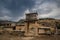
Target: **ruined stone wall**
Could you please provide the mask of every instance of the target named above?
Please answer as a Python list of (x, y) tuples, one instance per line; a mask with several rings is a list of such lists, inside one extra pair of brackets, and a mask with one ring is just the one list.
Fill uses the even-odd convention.
[(25, 31), (25, 26), (16, 26), (16, 30)]

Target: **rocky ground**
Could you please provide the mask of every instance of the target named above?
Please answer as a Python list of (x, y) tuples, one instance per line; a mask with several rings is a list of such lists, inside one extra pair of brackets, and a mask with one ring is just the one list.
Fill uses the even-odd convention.
[(42, 35), (39, 37), (26, 37), (14, 36), (6, 34), (2, 35), (0, 35), (0, 40), (60, 40), (60, 35), (55, 35), (53, 36), (54, 35), (50, 36), (46, 35), (42, 36)]
[(27, 36), (23, 37), (18, 35), (18, 32), (17, 35), (14, 31), (14, 34), (12, 34), (8, 32), (4, 31), (6, 32), (0, 33), (0, 40), (60, 40), (60, 35), (41, 35), (38, 37), (25, 37)]

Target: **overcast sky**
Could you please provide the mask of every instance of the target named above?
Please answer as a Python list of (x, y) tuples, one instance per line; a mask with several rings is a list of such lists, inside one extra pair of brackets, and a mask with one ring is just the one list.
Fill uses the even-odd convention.
[(47, 17), (60, 19), (60, 0), (0, 0), (0, 20), (6, 20), (17, 21), (21, 19), (24, 19), (25, 17), (25, 13), (34, 12), (36, 12), (37, 11), (39, 15), (38, 14), (38, 18), (47, 18)]

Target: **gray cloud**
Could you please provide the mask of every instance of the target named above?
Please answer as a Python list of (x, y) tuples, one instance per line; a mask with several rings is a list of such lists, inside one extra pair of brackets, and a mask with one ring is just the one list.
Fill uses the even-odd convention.
[(60, 20), (60, 7), (57, 5), (60, 5), (60, 3), (57, 2), (59, 1), (60, 2), (59, 0), (43, 0), (43, 3), (41, 4), (40, 5), (41, 1), (40, 3), (38, 2), (42, 0), (40, 0), (38, 1), (37, 2), (35, 6), (32, 10), (33, 11), (37, 11), (39, 14), (38, 18), (39, 17), (40, 18), (44, 18), (48, 17), (53, 18), (59, 18)]
[(33, 0), (0, 0), (0, 16), (1, 18), (5, 16), (13, 17), (10, 19), (12, 20), (16, 20), (20, 15), (20, 17), (23, 16), (24, 11), (28, 8), (31, 9), (33, 9), (31, 8), (35, 5), (35, 1)]
[(38, 18), (39, 16), (39, 18), (43, 17), (47, 17), (60, 18), (60, 0), (0, 0), (0, 19), (5, 19), (15, 21), (19, 21), (17, 20), (25, 18), (25, 13), (29, 11), (30, 12), (36, 12), (36, 10), (39, 14)]

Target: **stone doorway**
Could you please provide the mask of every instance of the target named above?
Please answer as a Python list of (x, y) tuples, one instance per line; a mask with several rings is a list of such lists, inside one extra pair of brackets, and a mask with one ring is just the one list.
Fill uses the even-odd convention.
[(36, 28), (32, 27), (30, 28), (29, 29), (29, 35), (34, 36), (36, 34), (35, 30), (36, 32)]
[(45, 30), (40, 28), (38, 28), (38, 34), (40, 35), (45, 34)]
[(38, 28), (38, 34), (41, 34), (39, 35), (43, 34), (43, 35), (47, 34), (51, 34), (50, 29), (44, 28)]

